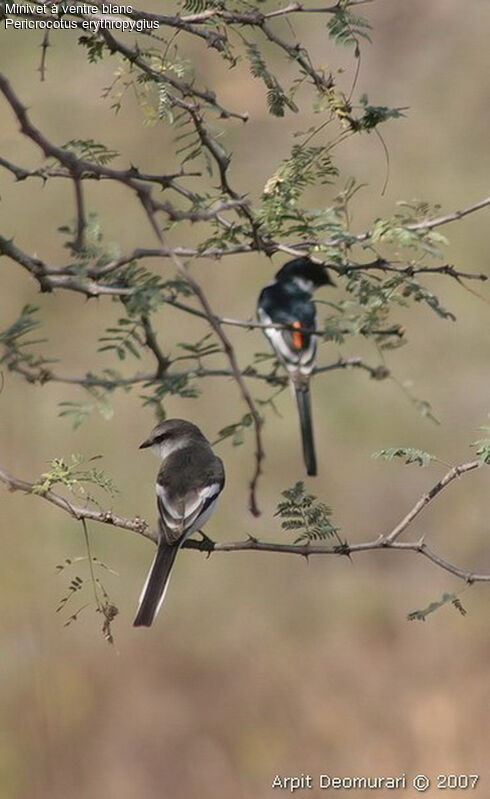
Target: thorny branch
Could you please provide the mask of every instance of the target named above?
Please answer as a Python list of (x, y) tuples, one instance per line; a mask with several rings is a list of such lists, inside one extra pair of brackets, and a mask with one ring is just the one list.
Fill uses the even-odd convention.
[[(183, 371), (169, 371), (169, 366), (173, 363), (162, 354), (162, 359), (157, 358), (159, 368), (154, 372), (140, 372), (128, 377), (105, 377), (90, 373), (78, 376), (62, 375), (43, 365), (36, 368), (17, 361), (14, 356), (7, 356), (4, 361), (8, 370), (22, 375), (29, 383), (42, 384), (50, 382), (87, 387), (97, 387), (111, 389), (138, 384), (148, 384), (157, 383), (165, 375), (175, 378), (208, 378), (217, 377), (234, 378), (234, 373), (231, 369), (209, 368), (199, 366)], [(340, 358), (333, 363), (322, 366), (318, 366), (312, 371), (313, 376), (337, 370), (359, 369), (364, 371), (372, 378), (376, 380), (382, 380), (388, 377), (390, 373), (383, 364), (376, 367), (371, 366), (358, 357)], [(254, 379), (278, 386), (287, 386), (288, 378), (284, 375), (261, 372), (252, 366), (247, 366), (241, 371), (241, 375), (249, 379)]]
[[(100, 268), (95, 267), (88, 270), (88, 277), (83, 277), (73, 274), (70, 267), (51, 267), (38, 257), (31, 256), (21, 249), (10, 239), (6, 238), (0, 234), (0, 256), (5, 255), (26, 269), (38, 281), (41, 291), (48, 292), (61, 289), (77, 292), (89, 297), (107, 295), (124, 297), (133, 294), (135, 289), (118, 285), (116, 276), (113, 283), (105, 282), (106, 278), (126, 264), (145, 258), (201, 257), (216, 258), (246, 251), (241, 248), (236, 248), (232, 251), (199, 253), (191, 248), (171, 247), (135, 250), (131, 255), (119, 258)], [(457, 270), (453, 265), (431, 266), (396, 265), (381, 258), (367, 264), (351, 264), (345, 268), (328, 263), (328, 267), (341, 275), (351, 272), (376, 270), (402, 273), (410, 277), (419, 274), (437, 274), (448, 275), (457, 279), (488, 281), (488, 275), (481, 273), (470, 273)], [(216, 317), (221, 323), (247, 328), (264, 328), (263, 324), (256, 322)], [(168, 296), (164, 301), (181, 309), (199, 315), (199, 311), (188, 307)], [(307, 254), (307, 251), (297, 250), (296, 255)], [(322, 260), (313, 256), (311, 259), (323, 264)]]
[[(103, 27), (95, 35), (106, 52), (117, 53), (154, 83), (164, 85), (170, 107), (188, 116), (203, 149), (219, 171), (220, 198), (199, 207), (197, 195), (181, 182), (201, 173), (147, 174), (134, 167), (118, 169), (80, 157), (68, 148), (56, 146), (33, 124), (26, 109), (5, 77), (0, 74), (0, 90), (13, 112), (23, 134), (41, 150), (45, 158), (54, 159), (57, 163), (30, 170), (0, 158), (0, 165), (20, 180), (36, 177), (43, 179), (62, 178), (73, 181), (75, 197), (76, 223), (72, 249), (77, 252), (83, 248), (87, 222), (83, 191), (84, 180), (111, 180), (123, 185), (135, 195), (159, 241), (159, 248), (140, 248), (105, 265), (89, 267), (85, 275), (76, 274), (72, 265), (52, 268), (40, 258), (23, 252), (14, 242), (0, 235), (0, 252), (26, 269), (38, 283), (42, 292), (63, 289), (78, 292), (88, 297), (107, 296), (129, 298), (135, 290), (120, 283), (118, 276), (122, 267), (145, 258), (170, 258), (197, 298), (202, 310), (189, 306), (172, 297), (163, 297), (163, 301), (181, 310), (204, 318), (219, 340), (229, 363), (229, 369), (207, 369), (201, 365), (186, 372), (168, 372), (172, 362), (161, 350), (148, 314), (140, 317), (145, 336), (144, 344), (157, 361), (155, 372), (111, 380), (91, 374), (70, 377), (59, 375), (42, 365), (38, 367), (7, 358), (5, 364), (31, 382), (56, 381), (90, 387), (112, 387), (161, 380), (166, 376), (233, 377), (252, 417), (255, 434), (255, 469), (250, 488), (250, 508), (257, 513), (255, 493), (264, 455), (261, 438), (262, 421), (244, 378), (252, 378), (280, 385), (286, 382), (285, 377), (262, 373), (253, 367), (240, 368), (235, 352), (222, 326), (229, 325), (250, 329), (264, 327), (259, 323), (216, 316), (205, 293), (182, 259), (216, 259), (241, 253), (262, 252), (268, 256), (280, 252), (293, 256), (310, 255), (315, 262), (324, 263), (321, 254), (311, 252), (320, 242), (303, 240), (299, 242), (275, 240), (264, 233), (249, 202), (229, 181), (230, 156), (211, 132), (206, 117), (210, 108), (219, 118), (246, 121), (249, 115), (231, 110), (221, 105), (213, 91), (199, 87), (194, 80), (187, 81), (162, 65), (157, 66), (140, 46), (130, 47)], [(240, 12), (217, 6), (195, 14), (161, 15), (134, 9), (118, 16), (139, 20), (157, 21), (160, 25), (204, 40), (208, 46), (224, 53), (228, 46), (227, 27), (254, 28), (299, 67), (299, 72), (325, 97), (335, 90), (334, 76), (314, 67), (306, 49), (298, 42), (284, 39), (276, 33), (275, 22), (300, 14), (337, 14), (341, 5), (307, 6), (298, 1), (269, 11), (253, 10)], [(164, 246), (159, 220), (162, 213), (166, 222), (213, 222), (227, 232), (235, 228), (226, 215), (229, 211), (238, 220), (242, 242), (201, 248)], [(327, 264), (336, 274), (348, 276), (357, 271), (393, 272), (409, 277), (419, 274), (443, 274), (459, 280), (487, 280), (487, 274), (461, 272), (452, 265), (430, 266), (389, 261), (380, 257), (369, 263)], [(465, 208), (442, 216), (405, 225), (406, 230), (423, 233), (490, 206), (490, 197)], [(340, 359), (336, 362), (316, 369), (316, 373), (353, 367), (363, 369), (374, 379), (382, 379), (389, 374), (385, 367), (372, 367), (357, 358)], [(186, 210), (154, 197), (155, 189), (171, 192), (190, 204)], [(340, 110), (343, 121), (354, 130), (357, 121), (350, 116), (349, 101)], [(372, 230), (351, 236), (351, 245), (368, 243), (372, 237)], [(45, 77), (48, 40), (46, 36), (42, 45), (41, 78)], [(402, 336), (404, 331), (389, 328), (370, 332), (375, 335)], [(371, 0), (354, 0), (342, 4), (343, 9), (364, 4)], [(89, 17), (77, 11), (69, 17), (82, 21)], [(339, 242), (334, 237), (321, 244), (336, 246)], [(394, 540), (382, 546), (400, 547)]]
[[(82, 519), (99, 522), (132, 531), (152, 540), (156, 541), (156, 533), (152, 531), (147, 523), (141, 518), (128, 519), (115, 514), (111, 511), (103, 511), (80, 507), (76, 506), (60, 495), (51, 490), (37, 494), (47, 501), (63, 510), (78, 521)], [(0, 481), (6, 485), (9, 490), (33, 494), (34, 484), (15, 478), (0, 468)]]
[[(262, 462), (265, 455), (262, 442), (262, 436), (261, 432), (263, 423), (254, 400), (243, 377), (234, 348), (213, 311), (205, 292), (184, 263), (177, 256), (173, 255), (172, 260), (178, 272), (188, 284), (197, 298), (202, 308), (207, 321), (219, 340), (230, 365), (232, 375), (247, 406), (252, 420), (255, 438), (255, 466), (253, 475), (249, 485), (249, 509), (254, 516), (261, 515), (257, 502), (257, 488), (262, 469)], [(161, 244), (163, 244), (163, 237), (159, 230), (156, 230), (157, 236)]]
[[(83, 174), (91, 174), (96, 177), (110, 179), (123, 184), (135, 192), (138, 199), (148, 215), (153, 218), (158, 212), (164, 212), (172, 222), (185, 220), (193, 222), (207, 220), (215, 218), (224, 210), (245, 204), (246, 201), (235, 198), (231, 201), (224, 202), (214, 209), (203, 209), (199, 211), (185, 211), (175, 208), (171, 203), (158, 201), (153, 197), (151, 189), (144, 180), (140, 180), (137, 176), (137, 170), (117, 170), (101, 164), (97, 164), (77, 156), (69, 150), (55, 145), (49, 141), (35, 125), (31, 122), (26, 110), (13, 90), (5, 76), (0, 73), (0, 91), (8, 102), (18, 121), (21, 132), (41, 149), (45, 157), (53, 157), (66, 168), (76, 185), (80, 183)], [(84, 227), (83, 221), (80, 220), (81, 208), (77, 197), (78, 225), (79, 229)]]
[[(30, 270), (40, 283), (41, 289), (45, 291), (62, 288), (80, 292), (90, 296), (118, 293), (117, 287), (97, 282), (125, 264), (142, 258), (167, 257), (219, 258), (264, 249), (269, 255), (280, 250), (296, 256), (310, 255), (315, 262), (324, 263), (322, 258), (311, 254), (309, 250), (316, 242), (286, 243), (262, 240), (247, 205), (248, 201), (231, 188), (226, 177), (229, 159), (209, 134), (196, 107), (182, 101), (183, 106), (191, 116), (203, 145), (217, 163), (221, 177), (222, 189), (229, 199), (215, 204), (213, 208), (187, 211), (175, 208), (171, 203), (154, 200), (150, 183), (156, 183), (162, 188), (170, 188), (192, 200), (194, 195), (176, 181), (176, 177), (186, 177), (185, 172), (178, 175), (150, 175), (142, 173), (135, 167), (125, 170), (118, 170), (80, 158), (70, 151), (52, 144), (30, 121), (27, 112), (6, 78), (0, 74), (0, 90), (16, 115), (22, 133), (32, 140), (42, 151), (46, 157), (54, 157), (67, 172), (60, 172), (47, 167), (29, 171), (1, 158), (0, 165), (9, 170), (20, 180), (35, 176), (45, 179), (54, 176), (72, 178), (75, 186), (77, 214), (77, 234), (75, 247), (79, 246), (86, 226), (81, 189), (82, 180), (90, 178), (114, 180), (126, 186), (135, 193), (155, 229), (155, 215), (163, 211), (171, 221), (184, 221), (197, 222), (217, 219), (223, 223), (222, 213), (233, 209), (247, 216), (252, 228), (250, 242), (224, 248), (214, 247), (205, 249), (174, 247), (138, 248), (131, 255), (120, 258), (100, 269), (91, 270), (90, 281), (78, 280), (62, 268), (51, 269), (39, 259), (30, 257), (5, 238), (0, 237), (0, 251)], [(329, 268), (339, 274), (372, 270), (397, 272), (411, 276), (418, 274), (444, 274), (456, 278), (487, 280), (487, 274), (461, 272), (448, 263), (440, 266), (405, 265), (379, 258), (369, 263), (354, 263), (343, 267), (329, 263)], [(467, 207), (436, 218), (405, 225), (408, 231), (426, 231), (458, 220), (490, 205), (490, 196)], [(354, 240), (360, 243), (368, 241), (372, 234), (367, 231), (353, 236)], [(127, 289), (120, 289), (120, 295), (127, 293)], [(324, 244), (335, 244), (334, 238)]]
[(179, 270), (195, 293), (205, 313), (209, 323), (219, 339), (230, 364), (232, 374), (238, 386), (252, 418), (255, 437), (255, 466), (253, 475), (250, 482), (249, 507), (252, 514), (257, 517), (260, 513), (258, 506), (256, 494), (259, 478), (262, 471), (262, 462), (265, 455), (262, 442), (262, 419), (242, 374), (235, 351), (228, 337), (223, 330), (221, 325), (214, 314), (207, 298), (202, 288), (191, 275), (188, 269), (180, 261)]
[[(418, 500), (398, 524), (390, 531), (367, 541), (351, 544), (334, 545), (322, 544), (292, 544), (260, 541), (251, 536), (242, 541), (230, 542), (216, 542), (203, 535), (202, 541), (189, 540), (184, 543), (183, 547), (209, 553), (218, 552), (256, 551), (299, 555), (306, 558), (315, 555), (340, 555), (351, 556), (358, 553), (370, 551), (387, 551), (410, 552), (421, 555), (443, 570), (448, 572), (470, 584), (478, 582), (490, 582), (490, 574), (466, 570), (450, 562), (428, 547), (423, 536), (416, 540), (406, 542), (398, 541), (399, 537), (414, 521), (417, 516), (445, 489), (458, 478), (480, 467), (482, 462), (476, 460), (455, 466)], [(157, 534), (140, 516), (130, 519), (118, 516), (111, 511), (96, 510), (75, 506), (60, 495), (52, 491), (41, 492), (37, 491), (35, 495), (55, 505), (78, 521), (82, 519), (98, 522), (134, 532), (156, 542)], [(0, 469), (0, 480), (9, 490), (32, 494), (35, 484), (21, 480)]]
[(477, 468), (481, 465), (480, 461), (476, 460), (452, 468), (438, 483), (434, 485), (430, 491), (423, 495), (409, 512), (391, 532), (381, 538), (382, 543), (389, 544), (394, 543), (404, 531), (429, 503), (443, 490), (453, 481), (465, 473), (473, 470)]

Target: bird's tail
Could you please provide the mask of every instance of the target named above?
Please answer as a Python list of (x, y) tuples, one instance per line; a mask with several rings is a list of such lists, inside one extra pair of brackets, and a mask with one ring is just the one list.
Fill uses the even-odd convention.
[(295, 380), (293, 385), (299, 416), (302, 440), (303, 453), (307, 474), (311, 476), (317, 476), (317, 468), (315, 451), (313, 435), (310, 394), (308, 380), (299, 381)]
[(164, 599), (172, 567), (180, 544), (170, 545), (163, 541), (160, 541), (156, 554), (140, 596), (137, 614), (133, 623), (134, 626), (150, 626), (158, 612)]

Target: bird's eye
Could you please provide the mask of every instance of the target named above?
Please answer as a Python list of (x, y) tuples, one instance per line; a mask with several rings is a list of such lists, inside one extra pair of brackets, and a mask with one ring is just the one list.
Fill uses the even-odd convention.
[(163, 443), (163, 441), (169, 438), (169, 434), (164, 433), (159, 435), (154, 439), (155, 443)]

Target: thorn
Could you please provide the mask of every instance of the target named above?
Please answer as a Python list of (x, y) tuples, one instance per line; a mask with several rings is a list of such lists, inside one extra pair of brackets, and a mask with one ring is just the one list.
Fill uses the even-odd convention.
[(199, 549), (206, 552), (206, 557), (209, 558), (215, 548), (215, 542), (209, 537), (201, 530), (198, 531), (201, 536), (201, 540), (199, 543)]
[(309, 551), (311, 544), (309, 540), (304, 544), (303, 549), (302, 556), (304, 557), (308, 564), (309, 564), (309, 558), (311, 553)]
[(345, 556), (349, 559), (352, 564), (353, 561), (351, 555), (350, 547), (347, 541), (343, 541), (339, 544), (335, 548), (336, 553), (341, 556)]

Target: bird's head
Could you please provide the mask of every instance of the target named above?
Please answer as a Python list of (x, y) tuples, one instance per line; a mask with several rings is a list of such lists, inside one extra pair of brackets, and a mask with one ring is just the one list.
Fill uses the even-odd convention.
[(150, 448), (159, 457), (163, 460), (174, 451), (186, 446), (193, 441), (200, 440), (198, 441), (206, 440), (198, 427), (192, 423), (181, 419), (169, 419), (159, 423), (155, 426), (146, 440), (140, 445), (139, 449)]
[(324, 285), (330, 285), (334, 286), (335, 284), (325, 266), (314, 263), (307, 257), (300, 257), (292, 260), (288, 262), (276, 273), (275, 277), (278, 282), (294, 282), (304, 291), (310, 295), (314, 290)]

